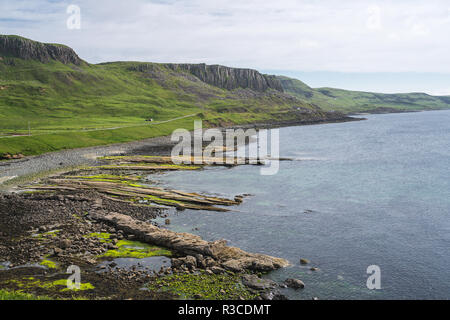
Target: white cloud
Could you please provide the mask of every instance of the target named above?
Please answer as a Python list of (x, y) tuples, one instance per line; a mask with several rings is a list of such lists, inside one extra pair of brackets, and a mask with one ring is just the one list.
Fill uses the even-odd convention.
[(378, 30), (382, 28), (381, 19), (381, 9), (378, 5), (369, 6), (367, 10), (368, 16), (366, 25), (368, 29), (373, 30)]
[[(20, 34), (41, 41), (66, 43), (71, 46), (85, 59), (91, 62), (130, 60), (165, 62), (196, 62), (217, 63), (234, 66), (279, 70), (317, 70), (370, 72), (391, 71), (450, 72), (450, 43), (447, 39), (450, 31), (450, 21), (447, 0), (422, 1), (418, 0), (350, 0), (346, 1), (332, 0), (280, 0), (276, 1), (240, 0), (181, 0), (175, 1), (121, 0), (71, 1), (81, 7), (82, 21), (82, 30), (66, 30), (66, 8), (69, 3), (46, 0), (22, 1), (0, 0), (0, 33)], [(20, 19), (21, 23), (14, 23), (14, 19)]]

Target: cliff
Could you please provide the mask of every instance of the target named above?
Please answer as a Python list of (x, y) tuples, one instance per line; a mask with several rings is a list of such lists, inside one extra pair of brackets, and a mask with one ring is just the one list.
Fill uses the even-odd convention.
[(167, 67), (175, 71), (186, 71), (197, 77), (203, 82), (225, 89), (230, 90), (240, 88), (248, 88), (259, 92), (263, 92), (271, 89), (282, 92), (283, 90), (281, 83), (275, 76), (261, 74), (260, 72), (250, 69), (234, 68), (217, 65), (195, 64), (166, 64)]
[(28, 60), (36, 60), (46, 64), (52, 60), (60, 61), (65, 64), (71, 64), (80, 65), (86, 63), (81, 59), (80, 59), (73, 49), (63, 45), (42, 43), (27, 39), (22, 37), (9, 35), (0, 35), (0, 56), (13, 57)]

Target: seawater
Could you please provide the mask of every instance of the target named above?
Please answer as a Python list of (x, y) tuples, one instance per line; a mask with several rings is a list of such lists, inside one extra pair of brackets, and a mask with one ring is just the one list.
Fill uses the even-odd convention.
[[(450, 299), (450, 111), (428, 112), (375, 115), (366, 116), (368, 121), (280, 128), (280, 156), (296, 159), (281, 162), (278, 174), (271, 176), (260, 176), (258, 166), (242, 166), (231, 168), (212, 167), (199, 172), (175, 172), (156, 177), (163, 186), (231, 197), (240, 194), (251, 194), (242, 205), (235, 207), (229, 212), (212, 212), (188, 210), (171, 214), (171, 229), (198, 234), (208, 240), (226, 239), (230, 244), (251, 252), (257, 252), (285, 258), (291, 262), (291, 266), (266, 275), (279, 282), (289, 277), (302, 279), (307, 287), (299, 292), (287, 288), (284, 292), (290, 299), (310, 299), (315, 296), (321, 299)], [(381, 268), (381, 290), (369, 290), (365, 284), (369, 275), (365, 272), (371, 264)], [(306, 258), (312, 262), (305, 266), (300, 265), (299, 258)], [(319, 271), (310, 271), (310, 267), (318, 267)]]

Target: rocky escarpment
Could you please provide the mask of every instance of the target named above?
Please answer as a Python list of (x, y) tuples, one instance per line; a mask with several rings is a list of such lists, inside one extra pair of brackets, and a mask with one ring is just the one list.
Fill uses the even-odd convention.
[(60, 61), (65, 64), (71, 64), (80, 65), (86, 63), (81, 59), (80, 59), (73, 49), (63, 45), (41, 43), (18, 36), (0, 35), (0, 56), (13, 57), (28, 60), (36, 60), (46, 64), (52, 60)]
[(263, 92), (269, 89), (273, 89), (282, 92), (284, 92), (280, 81), (274, 76), (262, 74), (256, 70), (226, 67), (219, 65), (193, 64), (166, 64), (167, 67), (175, 71), (186, 71), (197, 77), (202, 81), (221, 88), (229, 90), (240, 88), (248, 88), (259, 92)]

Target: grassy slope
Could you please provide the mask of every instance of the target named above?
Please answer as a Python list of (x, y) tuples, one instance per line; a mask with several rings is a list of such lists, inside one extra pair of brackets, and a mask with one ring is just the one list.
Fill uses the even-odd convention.
[(315, 89), (311, 88), (299, 80), (286, 77), (278, 77), (282, 83), (284, 90), (288, 93), (298, 98), (318, 105), (323, 109), (341, 111), (347, 113), (357, 112), (396, 111), (408, 111), (427, 110), (450, 109), (450, 96), (442, 97), (431, 96), (423, 93), (395, 94), (384, 94), (343, 90), (330, 88), (323, 88)]
[[(229, 91), (208, 85), (187, 74), (174, 72), (160, 64), (146, 64), (148, 71), (134, 71), (135, 67), (143, 64), (136, 62), (121, 62), (83, 66), (65, 65), (55, 61), (45, 64), (40, 62), (9, 57), (0, 61), (0, 135), (26, 134), (30, 124), (32, 136), (0, 138), (0, 154), (6, 153), (32, 155), (62, 149), (123, 142), (169, 134), (177, 127), (192, 129), (194, 118), (188, 118), (158, 125), (144, 121), (150, 117), (157, 122), (195, 113), (211, 125), (247, 123), (277, 119), (282, 120), (292, 119), (292, 101), (278, 94), (252, 94), (245, 90)], [(110, 128), (129, 125), (131, 127), (114, 130), (81, 132), (86, 129)], [(297, 101), (297, 106), (312, 108), (308, 105)]]

